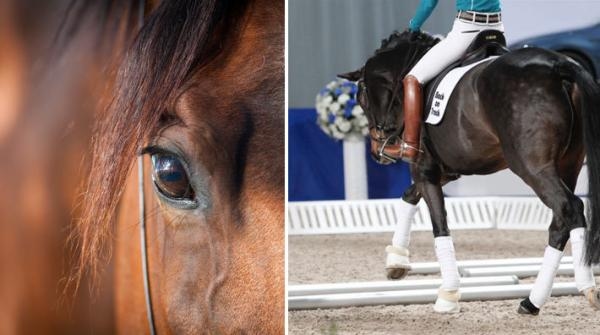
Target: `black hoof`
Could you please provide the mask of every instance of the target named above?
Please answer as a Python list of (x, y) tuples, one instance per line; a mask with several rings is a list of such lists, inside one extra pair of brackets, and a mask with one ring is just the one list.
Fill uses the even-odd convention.
[(388, 280), (398, 280), (402, 279), (406, 277), (410, 269), (404, 268), (389, 268), (391, 269), (386, 269), (387, 275)]
[(538, 315), (539, 313), (539, 308), (533, 305), (529, 299), (530, 298), (527, 298), (522, 301), (521, 302), (518, 311), (519, 314), (532, 315)]

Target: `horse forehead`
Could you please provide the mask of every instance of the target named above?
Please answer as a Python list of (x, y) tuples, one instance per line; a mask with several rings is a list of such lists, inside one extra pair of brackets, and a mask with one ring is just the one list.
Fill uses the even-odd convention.
[(367, 96), (368, 100), (373, 103), (384, 102), (391, 98), (392, 92), (395, 89), (392, 85), (392, 81), (380, 79), (365, 83)]
[[(230, 55), (223, 55), (224, 59), (217, 59), (207, 67), (196, 72), (184, 88), (176, 101), (175, 108), (178, 115), (185, 119), (202, 118), (209, 122), (214, 117), (214, 121), (233, 122), (243, 112), (248, 112), (262, 110), (268, 114), (271, 109), (283, 109), (283, 98), (273, 92), (278, 92), (284, 79), (283, 59), (266, 59), (270, 56), (255, 51), (259, 48), (254, 45), (254, 50), (250, 52), (251, 47), (245, 47), (241, 53), (234, 52)], [(277, 106), (276, 102), (281, 100), (281, 106)], [(283, 49), (280, 56), (283, 57)]]
[(175, 107), (175, 112), (177, 116), (186, 126), (199, 129), (214, 129), (220, 132), (226, 132), (229, 128), (226, 126), (228, 122), (236, 123), (241, 105), (237, 102), (237, 98), (231, 94), (222, 92), (228, 88), (223, 87), (215, 87), (208, 85), (200, 85), (191, 87), (181, 94), (177, 100)]

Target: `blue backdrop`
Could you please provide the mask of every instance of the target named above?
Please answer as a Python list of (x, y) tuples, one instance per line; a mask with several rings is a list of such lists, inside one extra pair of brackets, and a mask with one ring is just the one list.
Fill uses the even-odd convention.
[[(343, 149), (342, 142), (333, 140), (323, 133), (316, 124), (316, 111), (313, 107), (305, 109), (290, 109), (288, 113), (289, 117), (288, 144), (289, 201), (324, 200), (344, 200)], [(365, 140), (365, 154), (367, 158), (367, 166), (369, 198), (399, 198), (410, 183), (410, 175), (408, 165), (403, 162), (386, 166), (377, 164), (370, 158), (367, 144)]]

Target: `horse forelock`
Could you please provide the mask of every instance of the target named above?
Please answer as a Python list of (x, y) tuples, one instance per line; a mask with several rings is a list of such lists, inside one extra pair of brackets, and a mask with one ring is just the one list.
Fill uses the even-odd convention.
[(79, 245), (79, 261), (73, 280), (77, 285), (82, 277), (88, 272), (93, 280), (97, 278), (99, 271), (110, 255), (110, 246), (107, 242), (111, 235), (116, 209), (128, 174), (142, 145), (158, 128), (164, 115), (169, 113), (176, 95), (193, 73), (220, 53), (230, 39), (224, 38), (235, 32), (247, 5), (234, 1), (205, 0), (201, 1), (186, 0), (182, 1), (162, 1), (159, 6), (147, 19), (118, 69), (115, 94), (106, 111), (99, 118), (95, 126), (92, 153), (92, 164), (82, 203), (83, 215), (76, 225), (75, 232)]

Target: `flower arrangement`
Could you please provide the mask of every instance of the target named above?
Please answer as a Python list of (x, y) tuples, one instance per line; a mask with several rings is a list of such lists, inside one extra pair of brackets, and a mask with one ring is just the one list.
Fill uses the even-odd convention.
[(357, 87), (355, 83), (344, 79), (338, 79), (326, 85), (316, 96), (317, 123), (326, 135), (338, 140), (344, 139), (353, 134), (368, 135), (368, 121), (362, 109), (358, 104), (356, 99)]

